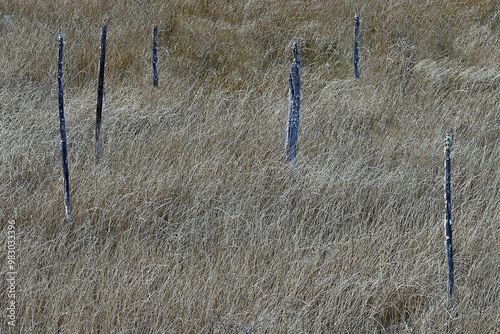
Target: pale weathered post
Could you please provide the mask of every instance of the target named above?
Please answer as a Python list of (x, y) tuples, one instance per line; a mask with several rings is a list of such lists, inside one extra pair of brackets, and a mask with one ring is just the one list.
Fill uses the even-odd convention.
[(99, 73), (98, 90), (97, 99), (96, 122), (96, 158), (97, 164), (100, 159), (101, 137), (101, 128), (102, 110), (104, 91), (104, 77), (105, 65), (106, 47), (107, 29), (107, 25), (104, 25), (102, 29), (101, 44), (100, 64)]
[(62, 34), (59, 35), (59, 46), (58, 69), (57, 81), (58, 83), (58, 97), (60, 128), (60, 134), (61, 150), (63, 170), (64, 187), (65, 197), (65, 208), (66, 218), (69, 223), (71, 220), (70, 197), (69, 174), (68, 158), (67, 149), (67, 141), (65, 119), (64, 108), (62, 75), (63, 77), (62, 67), (63, 51), (63, 47), (64, 43)]
[(446, 131), (445, 136), (445, 202), (446, 206), (445, 219), (445, 233), (446, 239), (447, 261), (447, 290), (449, 298), (449, 307), (452, 307), (452, 302), (454, 291), (454, 263), (453, 256), (452, 227), (451, 204), (451, 155), (452, 137)]
[(354, 51), (354, 73), (356, 78), (360, 78), (359, 63), (359, 31), (360, 21), (359, 14), (355, 14), (355, 22)]
[(158, 86), (158, 75), (157, 64), (158, 60), (157, 55), (157, 45), (158, 27), (154, 25), (153, 32), (153, 56), (152, 61), (153, 81), (153, 86), (156, 87)]
[(294, 169), (291, 175), (295, 174), (296, 162), (296, 151), (299, 122), (300, 108), (301, 92), (300, 69), (300, 62), (297, 43), (293, 42), (292, 48), (294, 59), (291, 66), (291, 70), (289, 76), (289, 95), (288, 118), (286, 130), (285, 154), (287, 161), (291, 163)]

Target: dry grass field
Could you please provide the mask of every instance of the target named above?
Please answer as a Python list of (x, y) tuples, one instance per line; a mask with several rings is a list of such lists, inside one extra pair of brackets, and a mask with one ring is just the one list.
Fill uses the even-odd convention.
[[(0, 333), (500, 333), (500, 3), (496, 0), (279, 1), (275, 0), (67, 1), (1, 0), (0, 5), (0, 268)], [(283, 158), (288, 100), (288, 73), (292, 59), (291, 42), (298, 42), (302, 65), (302, 104), (298, 143), (298, 172), (294, 183), (287, 180), (289, 168)], [(454, 309), (447, 309), (444, 213), (444, 130), (453, 131), (452, 188), (456, 286)], [(64, 92), (71, 187), (72, 229), (65, 220), (57, 99), (57, 50), (59, 33), (64, 34)], [(94, 137), (100, 39), (101, 26), (108, 24), (107, 54), (101, 161), (96, 166)], [(16, 240), (15, 327), (8, 325), (8, 227), (14, 221)], [(159, 27), (159, 88), (152, 87), (151, 56), (153, 24)], [(361, 16), (360, 53), (361, 78), (353, 78), (354, 13)]]

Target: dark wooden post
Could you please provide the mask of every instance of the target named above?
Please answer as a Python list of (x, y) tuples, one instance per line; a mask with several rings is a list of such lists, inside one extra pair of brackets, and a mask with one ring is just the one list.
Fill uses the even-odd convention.
[(66, 218), (69, 223), (71, 220), (70, 197), (69, 174), (68, 158), (67, 149), (67, 141), (64, 108), (62, 75), (63, 77), (62, 67), (63, 51), (63, 47), (64, 43), (62, 33), (59, 36), (59, 46), (58, 69), (58, 74), (57, 78), (58, 86), (58, 97), (60, 128), (60, 134), (61, 150), (63, 170), (64, 185), (65, 199), (65, 208)]
[(158, 28), (156, 25), (153, 29), (153, 56), (152, 61), (153, 81), (153, 86), (156, 87), (158, 86), (158, 79), (157, 60), (158, 62), (157, 53), (157, 44)]
[(448, 266), (447, 269), (447, 288), (449, 299), (449, 307), (453, 306), (452, 305), (452, 300), (454, 292), (454, 265), (453, 254), (452, 231), (451, 204), (451, 153), (452, 137), (446, 131), (445, 136), (445, 200), (446, 204), (445, 223), (446, 239), (447, 261)]
[(359, 31), (360, 21), (359, 14), (355, 14), (355, 27), (354, 48), (354, 73), (356, 78), (360, 78), (359, 63), (359, 44), (358, 46), (359, 40)]
[(100, 66), (99, 71), (98, 92), (97, 99), (96, 122), (96, 160), (98, 164), (100, 158), (101, 138), (101, 130), (102, 108), (104, 92), (104, 79), (105, 65), (106, 47), (107, 29), (107, 25), (104, 25), (102, 29), (101, 43)]
[(289, 97), (288, 118), (286, 130), (285, 154), (287, 161), (291, 163), (295, 166), (296, 164), (296, 151), (300, 110), (301, 91), (300, 70), (300, 62), (297, 43), (295, 41), (292, 46), (293, 56), (294, 54), (294, 60), (291, 66), (291, 70), (289, 76)]

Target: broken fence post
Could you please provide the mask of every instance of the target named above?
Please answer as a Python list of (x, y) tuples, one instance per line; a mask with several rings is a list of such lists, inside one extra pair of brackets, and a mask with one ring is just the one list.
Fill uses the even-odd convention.
[(355, 27), (354, 48), (354, 73), (356, 78), (360, 78), (359, 63), (359, 31), (360, 21), (359, 14), (355, 14)]
[(158, 27), (154, 25), (153, 32), (153, 56), (152, 61), (153, 81), (153, 86), (156, 87), (158, 86), (158, 73), (157, 64), (158, 60), (157, 55), (157, 45)]
[(96, 122), (96, 158), (97, 164), (100, 160), (101, 138), (101, 128), (102, 110), (104, 91), (104, 77), (105, 63), (106, 47), (107, 29), (107, 25), (104, 25), (102, 29), (101, 44), (100, 64), (99, 73), (98, 90), (97, 99)]
[(285, 154), (287, 161), (291, 163), (293, 167), (292, 175), (295, 175), (296, 163), (296, 153), (297, 139), (299, 124), (300, 105), (301, 95), (300, 66), (300, 62), (297, 43), (295, 41), (292, 46), (293, 56), (294, 54), (294, 60), (291, 66), (291, 70), (289, 76), (289, 95), (288, 118), (286, 130)]
[(64, 185), (65, 199), (65, 208), (66, 218), (69, 223), (71, 220), (70, 198), (69, 175), (68, 159), (67, 148), (67, 141), (65, 119), (64, 108), (62, 75), (63, 77), (62, 67), (63, 51), (63, 47), (64, 43), (62, 34), (59, 35), (59, 46), (58, 69), (57, 81), (58, 83), (58, 97), (60, 128), (60, 134), (61, 150), (63, 170)]
[(449, 300), (449, 307), (452, 308), (452, 300), (454, 292), (454, 270), (453, 249), (452, 234), (451, 201), (451, 155), (452, 137), (446, 131), (445, 136), (445, 201), (446, 205), (445, 222), (446, 239), (447, 261), (447, 289)]

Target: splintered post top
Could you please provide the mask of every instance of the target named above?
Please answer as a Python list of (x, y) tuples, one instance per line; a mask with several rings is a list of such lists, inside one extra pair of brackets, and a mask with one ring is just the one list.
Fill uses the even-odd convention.
[(452, 136), (449, 135), (448, 131), (446, 131), (445, 134), (445, 145), (446, 147), (450, 147), (452, 144)]
[(297, 43), (295, 41), (292, 46), (292, 50), (294, 57), (294, 59), (296, 63), (300, 63), (298, 49)]

